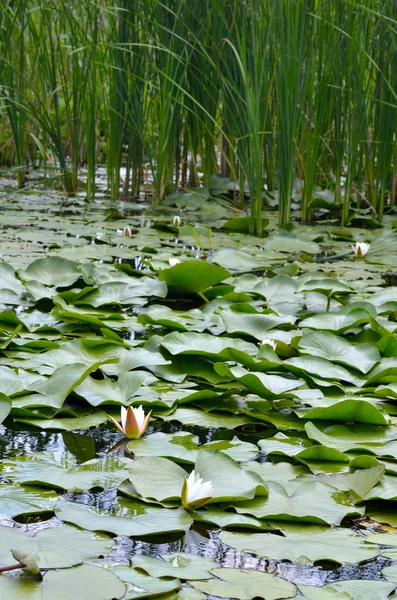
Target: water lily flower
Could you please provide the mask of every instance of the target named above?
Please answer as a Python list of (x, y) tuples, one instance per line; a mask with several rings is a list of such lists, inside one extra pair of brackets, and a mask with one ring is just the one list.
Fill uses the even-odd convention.
[(35, 560), (29, 554), (23, 553), (17, 550), (9, 549), (14, 559), (18, 561), (16, 564), (4, 566), (0, 567), (0, 573), (12, 571), (18, 569), (23, 569), (27, 573), (37, 576), (42, 579), (41, 575), (40, 570)]
[(275, 352), (277, 348), (277, 343), (276, 341), (271, 339), (265, 338), (260, 343), (260, 347), (264, 345), (270, 345)]
[(365, 256), (368, 252), (370, 248), (370, 244), (363, 242), (356, 242), (356, 244), (352, 246), (353, 251), (355, 255), (355, 256), (360, 258)]
[(181, 219), (180, 216), (176, 215), (173, 218), (173, 219), (172, 223), (174, 227), (180, 227), (181, 223)]
[(121, 407), (121, 424), (112, 417), (108, 415), (108, 417), (119, 431), (128, 439), (139, 439), (147, 429), (152, 411), (151, 411), (145, 416), (142, 406), (135, 408), (130, 406), (128, 409)]
[(132, 231), (130, 227), (129, 226), (125, 226), (123, 230), (123, 235), (127, 237), (132, 238)]
[(174, 257), (170, 257), (168, 263), (169, 261), (169, 265), (172, 267), (178, 264), (180, 264), (180, 260), (178, 258)]
[(19, 561), (19, 565), (24, 571), (33, 575), (40, 575), (40, 570), (36, 562), (33, 557), (26, 553), (22, 553), (14, 549), (10, 549), (11, 553), (15, 560)]
[(203, 506), (212, 496), (214, 492), (214, 489), (211, 481), (204, 482), (198, 473), (193, 470), (187, 479), (185, 478), (182, 490), (182, 505), (186, 510), (191, 511)]

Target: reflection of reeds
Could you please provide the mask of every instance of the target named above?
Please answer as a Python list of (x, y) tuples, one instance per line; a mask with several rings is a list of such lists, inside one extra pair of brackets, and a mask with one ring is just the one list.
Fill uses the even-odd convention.
[[(234, 201), (245, 206), (244, 189), (250, 198), (251, 233), (261, 234), (265, 183), (270, 193), (278, 189), (280, 226), (290, 222), (293, 181), (297, 176), (301, 186), (301, 217), (308, 223), (313, 217), (312, 202), (318, 186), (332, 190), (343, 224), (347, 224), (355, 208), (369, 208), (375, 218), (382, 220), (385, 204), (394, 205), (396, 188), (397, 71), (393, 68), (397, 53), (397, 4), (383, 0), (342, 0), (336, 3), (323, 0), (203, 0), (193, 3), (186, 0), (126, 0), (74, 3), (69, 0), (0, 0), (1, 87), (0, 161), (17, 165), (18, 185), (23, 187), (27, 162), (57, 165), (65, 192), (76, 194), (78, 168), (87, 164), (87, 197), (94, 198), (96, 161), (106, 161), (111, 198), (138, 194), (147, 168), (155, 191), (155, 201), (159, 203), (173, 186), (209, 185), (211, 174), (219, 170), (240, 184)], [(125, 167), (125, 178), (121, 181), (120, 166)]]

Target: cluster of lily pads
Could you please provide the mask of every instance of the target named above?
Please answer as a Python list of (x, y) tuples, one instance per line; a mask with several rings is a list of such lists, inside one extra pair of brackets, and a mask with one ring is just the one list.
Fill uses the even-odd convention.
[[(173, 214), (146, 219), (88, 213), (85, 224), (70, 216), (46, 243), (46, 218), (21, 232), (33, 255), (29, 256), (11, 243), (14, 213), (5, 211), (1, 218), (9, 222), (0, 269), (0, 421), (4, 439), (21, 431), (109, 433), (117, 443), (104, 457), (76, 457), (71, 450), (33, 451), (1, 458), (0, 472), (0, 567), (21, 567), (0, 573), (0, 596), (9, 599), (128, 599), (154, 596), (200, 600), (207, 594), (223, 598), (387, 599), (397, 586), (397, 519), (394, 508), (397, 497), (397, 287), (385, 285), (385, 271), (396, 265), (397, 236), (391, 226), (367, 233), (328, 227), (298, 227), (292, 232), (276, 232), (268, 222), (264, 239), (248, 236), (246, 217), (227, 218), (228, 210), (216, 203), (208, 211), (217, 217), (210, 228), (199, 224), (201, 209), (173, 220)], [(128, 565), (113, 561), (114, 535), (149, 541), (160, 536), (181, 536), (196, 526), (217, 530), (223, 545), (264, 559), (310, 565), (331, 561), (336, 565), (353, 565), (377, 559), (384, 567), (379, 580), (345, 580), (318, 587), (296, 583), (271, 572), (223, 567), (207, 557), (184, 552), (153, 556), (133, 555)], [(118, 491), (111, 509), (82, 504), (78, 493), (98, 489)], [(32, 537), (21, 524), (36, 518), (46, 526)], [(364, 238), (369, 247), (354, 245)], [(86, 235), (72, 236), (79, 227)], [(50, 214), (47, 228), (57, 220)]]

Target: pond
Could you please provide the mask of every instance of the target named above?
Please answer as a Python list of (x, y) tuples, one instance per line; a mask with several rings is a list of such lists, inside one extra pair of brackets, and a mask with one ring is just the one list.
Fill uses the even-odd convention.
[[(397, 288), (397, 237), (392, 220), (377, 230), (338, 227), (333, 221), (278, 230), (276, 213), (266, 212), (262, 239), (248, 235), (247, 219), (224, 200), (204, 198), (195, 192), (170, 194), (162, 210), (154, 213), (145, 197), (133, 202), (111, 203), (104, 195), (89, 203), (81, 196), (69, 200), (38, 182), (27, 193), (5, 188), (1, 193), (0, 334), (0, 565), (16, 564), (10, 550), (32, 556), (43, 578), (15, 569), (0, 577), (0, 596), (6, 598), (82, 599), (145, 598), (204, 600), (206, 596), (228, 598), (386, 599), (397, 586), (397, 404)], [(146, 432), (134, 422), (127, 439), (112, 422), (121, 420), (121, 406), (141, 407), (150, 418)], [(209, 485), (203, 503), (185, 500), (184, 483), (193, 469)], [(359, 241), (371, 245), (364, 257), (356, 257), (352, 248)]]

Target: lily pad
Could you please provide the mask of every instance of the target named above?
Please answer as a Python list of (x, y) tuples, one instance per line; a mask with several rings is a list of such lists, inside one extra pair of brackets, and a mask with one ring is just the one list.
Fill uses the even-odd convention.
[(240, 600), (252, 600), (260, 595), (265, 600), (273, 600), (291, 598), (295, 595), (296, 589), (292, 583), (263, 572), (251, 570), (243, 570), (228, 568), (217, 568), (211, 570), (212, 575), (218, 578), (205, 581), (195, 581), (190, 583), (194, 588), (212, 596), (216, 596), (222, 598), (236, 598)]
[[(261, 478), (256, 474), (242, 469), (238, 463), (228, 456), (218, 451), (199, 450), (194, 468), (206, 482), (211, 480), (214, 492), (209, 502), (237, 502), (249, 498), (253, 498), (257, 495), (263, 496), (267, 494), (267, 489)], [(130, 471), (130, 479), (138, 494), (144, 498), (151, 498), (161, 502), (166, 500), (178, 501), (181, 497), (182, 486), (187, 475), (186, 471), (171, 461), (156, 457), (147, 457), (133, 462)]]
[(24, 487), (7, 484), (2, 484), (0, 487), (0, 517), (17, 517), (23, 515), (36, 515), (53, 512), (55, 503), (58, 499), (58, 494), (52, 491), (38, 487)]
[(129, 460), (116, 457), (110, 457), (99, 459), (94, 459), (80, 465), (77, 464), (76, 459), (72, 454), (43, 452), (19, 457), (0, 463), (0, 472), (6, 473), (7, 478), (15, 482), (33, 485), (42, 485), (49, 488), (82, 491), (97, 487), (105, 489), (111, 487), (116, 487), (128, 477)]
[(151, 576), (141, 573), (130, 567), (120, 565), (112, 568), (111, 572), (127, 585), (127, 591), (122, 600), (132, 600), (140, 598), (147, 598), (173, 592), (181, 588), (181, 582), (177, 579), (161, 579), (157, 577)]
[(91, 531), (109, 532), (118, 535), (124, 535), (138, 537), (144, 537), (168, 533), (187, 531), (193, 522), (189, 514), (183, 509), (170, 509), (149, 507), (141, 503), (126, 501), (122, 504), (118, 502), (114, 507), (112, 512), (66, 501), (58, 504), (55, 510), (56, 515), (61, 519)]
[(11, 401), (5, 394), (1, 393), (0, 394), (0, 424), (4, 421), (10, 412), (12, 406)]
[(191, 580), (210, 579), (212, 575), (208, 571), (216, 566), (215, 561), (209, 558), (202, 557), (197, 555), (180, 552), (181, 553), (167, 554), (160, 555), (159, 558), (153, 558), (149, 556), (141, 555), (134, 556), (131, 560), (131, 565), (136, 569), (142, 570), (152, 577), (171, 577), (186, 580)]
[(367, 344), (353, 345), (342, 338), (331, 333), (322, 331), (317, 333), (317, 331), (304, 335), (299, 342), (299, 349), (302, 354), (309, 354), (313, 356), (317, 356), (352, 367), (365, 374), (380, 360), (380, 354), (376, 348)]
[(393, 584), (384, 581), (368, 580), (353, 580), (336, 582), (321, 588), (299, 585), (299, 589), (303, 594), (303, 598), (310, 600), (388, 600), (390, 594), (393, 590)]
[(110, 600), (123, 597), (126, 590), (125, 586), (115, 574), (106, 569), (89, 565), (82, 565), (71, 570), (51, 571), (46, 573), (42, 582), (31, 579), (5, 576), (0, 577), (0, 595), (8, 600), (63, 600), (75, 600), (80, 597), (86, 600)]
[(52, 257), (40, 258), (33, 262), (27, 267), (25, 271), (20, 271), (19, 275), (22, 280), (34, 280), (48, 286), (64, 287), (68, 287), (74, 284), (81, 275), (77, 270), (78, 263), (59, 257), (51, 256)]
[(112, 540), (96, 537), (91, 533), (83, 532), (69, 526), (48, 528), (41, 531), (34, 537), (27, 534), (14, 527), (8, 527), (0, 526), (0, 562), (4, 564), (10, 564), (11, 557), (10, 548), (19, 548), (32, 557), (42, 569), (64, 569), (109, 553), (112, 549), (114, 544)]
[(159, 272), (159, 279), (166, 282), (170, 289), (180, 293), (202, 293), (210, 287), (228, 278), (230, 274), (226, 269), (213, 265), (201, 260), (191, 260), (186, 263), (181, 263)]
[(266, 533), (258, 533), (246, 534), (223, 532), (220, 535), (221, 540), (226, 544), (243, 552), (249, 552), (265, 558), (276, 560), (288, 560), (300, 564), (314, 563), (320, 561), (332, 561), (339, 564), (352, 564), (370, 560), (379, 555), (379, 549), (366, 545), (363, 537), (347, 529), (327, 529), (314, 526), (310, 527), (298, 526), (293, 528), (282, 530), (283, 536)]
[(242, 502), (235, 507), (236, 511), (245, 514), (249, 514), (261, 519), (270, 519), (282, 521), (303, 522), (322, 524), (339, 525), (347, 515), (363, 515), (366, 509), (356, 507), (349, 499), (348, 495), (336, 492), (332, 487), (320, 482), (310, 481), (301, 484), (290, 496), (283, 486), (275, 482), (268, 482), (269, 498), (259, 498), (246, 502)]
[(171, 458), (179, 462), (183, 462), (195, 464), (199, 449), (218, 450), (230, 456), (237, 461), (244, 461), (249, 460), (257, 455), (258, 449), (256, 445), (245, 442), (241, 442), (236, 436), (231, 440), (222, 440), (210, 442), (200, 446), (198, 438), (187, 432), (177, 432), (173, 434), (166, 434), (161, 432), (157, 432), (153, 434), (137, 440), (133, 440), (128, 443), (127, 447), (131, 452), (137, 456), (155, 456)]

